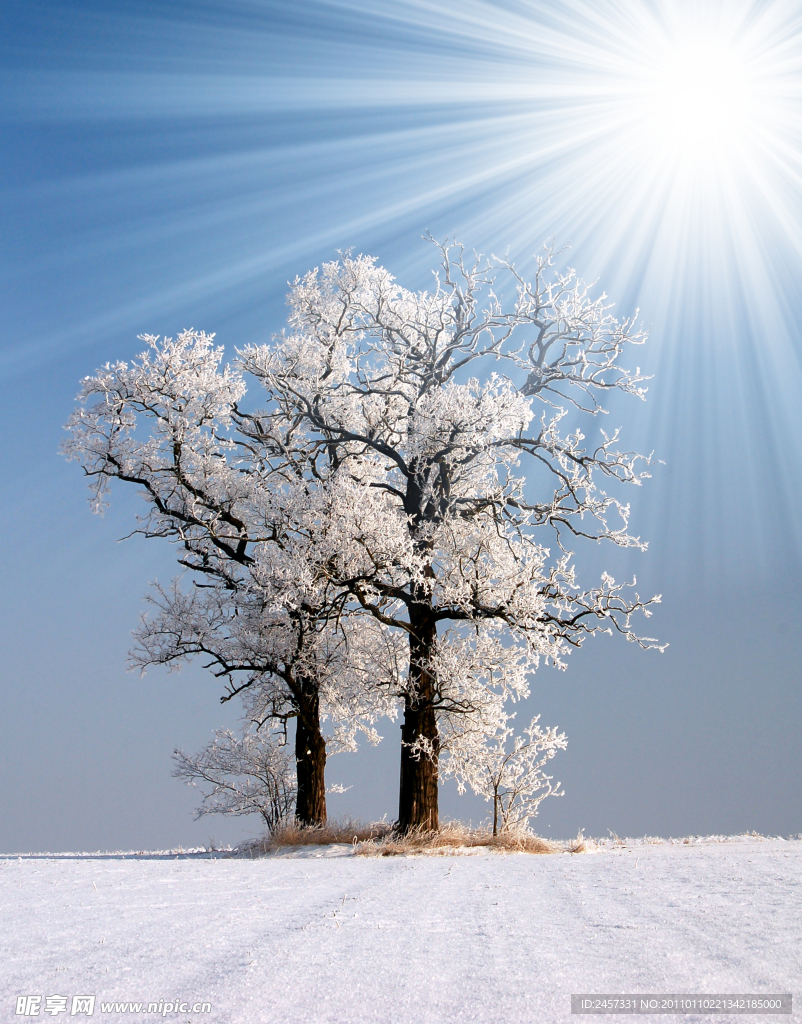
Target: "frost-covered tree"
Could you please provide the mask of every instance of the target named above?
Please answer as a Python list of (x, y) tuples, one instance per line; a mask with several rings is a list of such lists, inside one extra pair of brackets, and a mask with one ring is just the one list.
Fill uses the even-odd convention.
[(455, 779), (460, 793), (465, 793), (467, 786), (493, 804), (493, 835), (516, 828), (526, 828), (531, 818), (535, 817), (542, 800), (551, 795), (562, 795), (552, 776), (546, 775), (543, 769), (557, 751), (567, 746), (566, 736), (552, 727), (546, 728), (538, 726), (539, 716), (534, 717), (522, 735), (515, 735), (509, 716), (503, 715), (500, 721), (489, 727), (487, 722), (475, 723), (469, 720), (450, 721), (453, 732), (445, 732), (443, 746), (445, 754), (441, 761), (442, 777)]
[(296, 796), (295, 771), (287, 747), (274, 734), (247, 727), (240, 738), (229, 730), (218, 730), (213, 741), (195, 755), (188, 755), (182, 750), (175, 750), (173, 776), (201, 789), (203, 799), (196, 812), (196, 818), (211, 813), (230, 815), (260, 814), (268, 830), (272, 831), (285, 822), (292, 813)]
[[(440, 246), (441, 267), (431, 292), (407, 292), (371, 257), (344, 257), (295, 281), (289, 296), (289, 330), (270, 345), (248, 347), (240, 353), (242, 366), (263, 382), (269, 402), (253, 428), (284, 436), (337, 467), (339, 483), (351, 492), (348, 517), (337, 521), (342, 535), (326, 572), (381, 623), (403, 631), (408, 641), (407, 669), (399, 678), (403, 708), (399, 828), (438, 827), (439, 715), (477, 715), (498, 690), (499, 680), (482, 671), (480, 655), (458, 685), (442, 669), (451, 637), (473, 650), (491, 642), (519, 644), (527, 673), (543, 658), (557, 664), (591, 632), (616, 630), (643, 645), (630, 624), (631, 613), (648, 605), (605, 574), (595, 588), (581, 589), (565, 542), (577, 536), (643, 548), (628, 531), (629, 508), (599, 484), (639, 484), (646, 474), (642, 457), (619, 447), (618, 432), (596, 431), (588, 444), (579, 423), (603, 412), (603, 394), (616, 391), (642, 397), (642, 376), (619, 363), (625, 347), (645, 340), (632, 321), (616, 322), (604, 297), (593, 298), (572, 272), (556, 273), (550, 252), (536, 260), (531, 282), (503, 260), (466, 260), (461, 247)], [(526, 671), (514, 683), (518, 697), (526, 693)]]
[[(350, 737), (400, 700), (403, 712), (398, 826), (437, 828), (440, 727), (451, 715), (492, 722), (488, 709), (527, 693), (528, 677), (543, 659), (561, 666), (567, 653), (594, 632), (615, 630), (643, 645), (630, 624), (631, 613), (648, 605), (605, 574), (595, 588), (580, 588), (566, 542), (578, 537), (643, 547), (628, 531), (629, 507), (599, 484), (640, 484), (644, 460), (592, 424), (607, 390), (642, 396), (642, 377), (619, 363), (626, 344), (645, 340), (632, 321), (616, 322), (603, 296), (594, 300), (572, 272), (555, 273), (551, 253), (536, 260), (531, 282), (502, 260), (465, 260), (462, 249), (445, 245), (432, 291), (409, 293), (370, 257), (344, 257), (295, 281), (290, 294), (289, 330), (271, 344), (242, 349), (237, 366), (222, 369), (209, 336), (187, 331), (175, 341), (147, 338), (150, 349), (131, 365), (112, 364), (84, 382), (82, 407), (71, 419), (67, 454), (80, 460), (94, 487), (97, 508), (111, 478), (137, 484), (148, 502), (137, 532), (176, 541), (192, 585), (155, 593), (156, 611), (139, 632), (138, 664), (175, 663), (197, 654), (236, 691), (256, 687), (268, 718), (298, 721), (298, 813), (301, 820), (319, 820), (325, 809), (323, 718), (337, 719)], [(250, 373), (263, 385), (262, 408), (245, 410), (245, 377)], [(591, 421), (592, 443), (583, 436), (582, 420)]]
[(142, 669), (155, 664), (177, 666), (196, 655), (228, 685), (223, 700), (248, 689), (263, 719), (296, 723), (297, 816), (302, 823), (324, 822), (326, 742), (321, 723), (333, 721), (333, 743), (351, 748), (360, 729), (373, 741), (378, 738), (372, 724), (380, 714), (394, 713), (388, 688), (364, 685), (365, 670), (380, 682), (379, 663), (387, 664), (386, 627), (370, 616), (358, 629), (344, 592), (329, 581), (325, 564), (331, 540), (325, 491), (336, 483), (336, 475), (315, 452), (314, 472), (309, 471), (309, 453), (288, 443), (286, 436), (268, 434), (239, 410), (247, 387), (239, 370), (220, 366), (222, 352), (208, 335), (188, 330), (174, 340), (145, 336), (148, 348), (130, 364), (109, 364), (82, 384), (80, 407), (69, 420), (65, 454), (81, 463), (91, 485), (93, 510), (101, 511), (112, 479), (135, 485), (146, 501), (134, 533), (174, 542), (185, 577), (166, 588), (154, 587), (150, 612), (137, 632), (133, 663)]

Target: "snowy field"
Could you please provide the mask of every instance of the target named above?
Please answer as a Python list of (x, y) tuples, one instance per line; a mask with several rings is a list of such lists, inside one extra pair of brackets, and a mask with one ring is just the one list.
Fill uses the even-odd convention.
[[(739, 839), (660, 844), (641, 840), (575, 855), (479, 854), (382, 858), (354, 856), (348, 848), (326, 847), (249, 860), (202, 854), (7, 856), (0, 859), (2, 998), (4, 1020), (88, 1020), (87, 1013), (70, 1014), (73, 996), (96, 996), (92, 1019), (212, 1022), (337, 1022), (535, 1022), (569, 1021), (571, 993), (794, 993), (795, 1016), (802, 1000), (802, 841)], [(680, 1020), (794, 1020), (786, 1016), (685, 1015)], [(161, 1013), (105, 1007), (102, 1002), (162, 1003)], [(19, 996), (42, 996), (42, 1001), (27, 1004), (28, 1018), (15, 1014)], [(211, 1003), (210, 1012), (191, 1009), (201, 1002)]]

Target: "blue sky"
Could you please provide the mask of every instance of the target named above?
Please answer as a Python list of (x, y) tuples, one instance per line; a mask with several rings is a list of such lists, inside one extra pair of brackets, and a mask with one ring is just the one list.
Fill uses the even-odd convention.
[[(421, 235), (456, 236), (479, 251), (509, 253), (522, 268), (548, 237), (571, 247), (560, 257), (609, 294), (621, 316), (639, 310), (652, 339), (634, 358), (652, 375), (647, 403), (616, 402), (609, 418), (635, 450), (653, 450), (663, 464), (632, 498), (633, 527), (651, 543), (645, 556), (607, 550), (583, 554), (581, 577), (638, 575), (639, 589), (664, 595), (650, 627), (671, 646), (663, 656), (601, 638), (573, 657), (566, 673), (539, 672), (529, 705), (569, 735), (569, 750), (552, 763), (567, 795), (544, 806), (537, 824), (544, 833), (682, 834), (750, 829), (783, 834), (802, 832), (799, 668), (800, 428), (800, 99), (802, 95), (802, 15), (794, 2), (669, 1), (429, 2), (78, 2), (5, 4), (0, 27), (2, 261), (4, 326), (0, 354), (5, 585), (2, 589), (4, 727), (0, 844), (5, 851), (164, 845), (235, 839), (259, 829), (256, 822), (192, 822), (193, 795), (169, 777), (172, 747), (196, 748), (237, 716), (198, 667), (175, 676), (126, 673), (126, 653), (149, 580), (173, 575), (171, 550), (141, 541), (118, 544), (138, 506), (134, 495), (119, 492), (104, 520), (90, 516), (80, 472), (56, 452), (80, 379), (106, 360), (133, 356), (140, 332), (172, 334), (188, 326), (215, 332), (228, 351), (281, 330), (287, 281), (345, 248), (374, 254), (408, 287), (425, 287), (433, 259)], [(331, 802), (334, 814), (395, 815), (398, 729), (388, 724), (379, 750), (331, 761), (331, 776), (354, 787)], [(445, 814), (480, 818), (484, 807), (445, 790)]]

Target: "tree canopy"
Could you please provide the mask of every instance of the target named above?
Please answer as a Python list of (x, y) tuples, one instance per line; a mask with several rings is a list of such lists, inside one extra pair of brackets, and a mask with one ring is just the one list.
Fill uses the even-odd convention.
[[(287, 330), (269, 344), (243, 347), (230, 367), (207, 334), (187, 330), (175, 340), (145, 336), (149, 349), (131, 364), (110, 364), (83, 382), (81, 405), (70, 421), (66, 453), (82, 463), (98, 510), (112, 478), (138, 485), (148, 504), (136, 532), (176, 542), (189, 580), (154, 594), (154, 610), (138, 631), (137, 664), (172, 663), (200, 654), (233, 693), (251, 689), (266, 721), (297, 719), (298, 817), (312, 822), (325, 816), (323, 721), (332, 720), (334, 741), (351, 746), (360, 729), (373, 740), (379, 716), (403, 712), (398, 827), (438, 828), (438, 768), (443, 736), (507, 736), (506, 702), (526, 696), (531, 674), (543, 660), (562, 667), (570, 650), (598, 630), (615, 631), (645, 647), (655, 643), (636, 634), (630, 616), (650, 605), (605, 573), (593, 588), (580, 588), (569, 544), (579, 537), (643, 548), (629, 529), (629, 507), (605, 487), (641, 484), (650, 460), (620, 447), (618, 431), (596, 431), (589, 445), (581, 424), (603, 413), (606, 391), (643, 396), (643, 375), (620, 365), (625, 348), (645, 339), (633, 320), (615, 321), (604, 296), (594, 299), (572, 271), (558, 273), (550, 251), (536, 259), (531, 282), (504, 260), (466, 257), (462, 247), (443, 244), (433, 289), (416, 293), (405, 290), (371, 257), (346, 255), (294, 281)], [(248, 378), (260, 384), (257, 407), (245, 400)]]

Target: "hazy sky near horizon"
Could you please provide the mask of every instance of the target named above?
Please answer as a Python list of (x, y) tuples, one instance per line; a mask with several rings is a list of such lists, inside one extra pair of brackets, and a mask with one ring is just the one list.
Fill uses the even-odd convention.
[[(604, 568), (664, 597), (648, 629), (671, 646), (663, 655), (601, 637), (571, 658), (566, 672), (539, 671), (521, 719), (536, 711), (568, 733), (569, 749), (551, 762), (566, 796), (545, 803), (535, 826), (544, 834), (685, 834), (753, 830), (781, 834), (802, 833), (799, 579), (802, 562), (801, 274), (802, 10), (791, 0), (334, 0), (30, 1), (5, 4), (0, 19), (0, 200), (4, 327), (0, 353), (3, 504), (2, 670), (3, 720), (0, 850), (136, 849), (237, 840), (260, 830), (258, 820), (191, 819), (196, 796), (170, 777), (172, 748), (198, 749), (218, 726), (234, 726), (239, 709), (218, 704), (220, 686), (196, 666), (177, 674), (126, 672), (126, 654), (149, 581), (174, 575), (174, 550), (138, 539), (120, 544), (138, 508), (136, 495), (117, 490), (105, 518), (91, 516), (80, 470), (57, 451), (81, 376), (139, 351), (138, 333), (173, 334), (187, 326), (215, 332), (228, 353), (282, 329), (287, 281), (345, 248), (374, 255), (407, 287), (426, 288), (434, 260), (423, 235), (455, 237), (483, 252), (509, 253), (522, 270), (547, 238), (569, 248), (559, 258), (610, 295), (620, 317), (639, 311), (652, 336), (630, 359), (652, 376), (646, 402), (616, 400), (609, 417), (632, 449), (656, 453), (652, 480), (630, 495), (634, 530), (650, 542), (645, 555), (608, 549), (581, 552), (580, 579), (590, 583)], [(354, 787), (331, 801), (332, 814), (391, 819), (396, 813), (399, 729), (387, 722), (381, 747), (330, 761), (330, 778)], [(445, 787), (444, 814), (480, 820), (485, 806)]]

